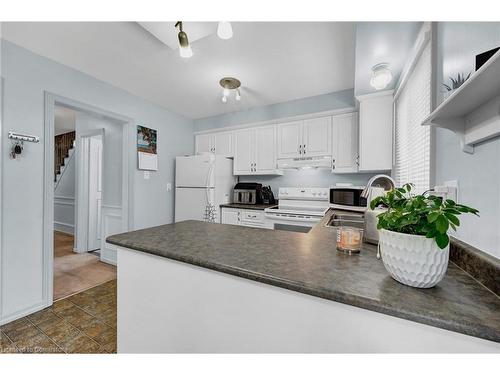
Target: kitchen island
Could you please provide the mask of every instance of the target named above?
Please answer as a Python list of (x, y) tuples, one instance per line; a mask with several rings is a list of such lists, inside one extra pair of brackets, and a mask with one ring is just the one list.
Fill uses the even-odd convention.
[(351, 256), (335, 251), (336, 229), (324, 226), (333, 212), (329, 211), (323, 220), (308, 233), (301, 233), (190, 221), (167, 225), (111, 236), (106, 241), (118, 247), (118, 352), (500, 352), (500, 298), (451, 262), (445, 277), (436, 287), (424, 290), (405, 286), (392, 279), (376, 256), (376, 246), (365, 244), (360, 254)]

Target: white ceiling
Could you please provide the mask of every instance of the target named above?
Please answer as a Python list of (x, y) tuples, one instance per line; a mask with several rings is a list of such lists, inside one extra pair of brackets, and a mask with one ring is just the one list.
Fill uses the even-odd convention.
[(61, 106), (55, 105), (55, 135), (58, 135), (70, 132), (75, 131), (75, 111), (71, 109)]
[[(234, 35), (230, 40), (219, 39), (216, 34), (216, 23), (212, 23), (213, 33), (191, 43), (194, 54), (190, 59), (182, 59), (176, 50), (169, 48), (137, 23), (129, 22), (85, 22), (63, 23), (46, 22), (42, 23), (4, 23), (2, 36), (6, 39), (44, 56), (79, 70), (159, 104), (166, 108), (191, 118), (199, 118), (348, 89), (354, 87), (355, 24), (338, 22), (232, 23)], [(218, 83), (223, 76), (234, 76), (242, 81), (242, 102), (229, 101), (226, 105), (220, 101), (221, 90)], [(177, 33), (172, 23), (164, 22), (165, 32)], [(189, 37), (189, 23), (184, 28)]]

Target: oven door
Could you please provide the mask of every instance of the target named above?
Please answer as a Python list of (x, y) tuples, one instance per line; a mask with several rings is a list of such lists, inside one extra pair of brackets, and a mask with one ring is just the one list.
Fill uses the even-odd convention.
[(300, 215), (288, 214), (266, 213), (265, 216), (267, 221), (273, 224), (273, 229), (303, 233), (308, 233), (315, 225), (321, 221), (322, 216), (308, 216)]

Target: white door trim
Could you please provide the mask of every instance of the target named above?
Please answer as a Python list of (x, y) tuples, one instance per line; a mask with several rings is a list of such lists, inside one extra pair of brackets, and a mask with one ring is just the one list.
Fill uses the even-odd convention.
[(44, 95), (45, 102), (44, 127), (44, 193), (43, 218), (43, 307), (51, 306), (53, 302), (53, 237), (54, 215), (54, 184), (53, 180), (54, 168), (54, 115), (56, 104), (62, 105), (80, 111), (104, 116), (123, 123), (122, 170), (122, 199), (123, 221), (124, 230), (131, 230), (133, 226), (133, 173), (129, 173), (129, 166), (133, 165), (136, 150), (129, 146), (135, 144), (135, 123), (134, 119), (90, 105), (46, 91)]

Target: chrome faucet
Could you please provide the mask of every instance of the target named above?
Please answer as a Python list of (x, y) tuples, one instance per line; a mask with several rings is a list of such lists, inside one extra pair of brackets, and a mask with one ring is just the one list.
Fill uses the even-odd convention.
[(391, 177), (387, 175), (380, 174), (372, 177), (368, 182), (366, 186), (363, 190), (361, 194), (361, 197), (366, 198), (368, 198), (370, 194), (371, 188), (374, 186), (382, 187), (386, 191), (394, 189), (396, 185), (395, 180)]

